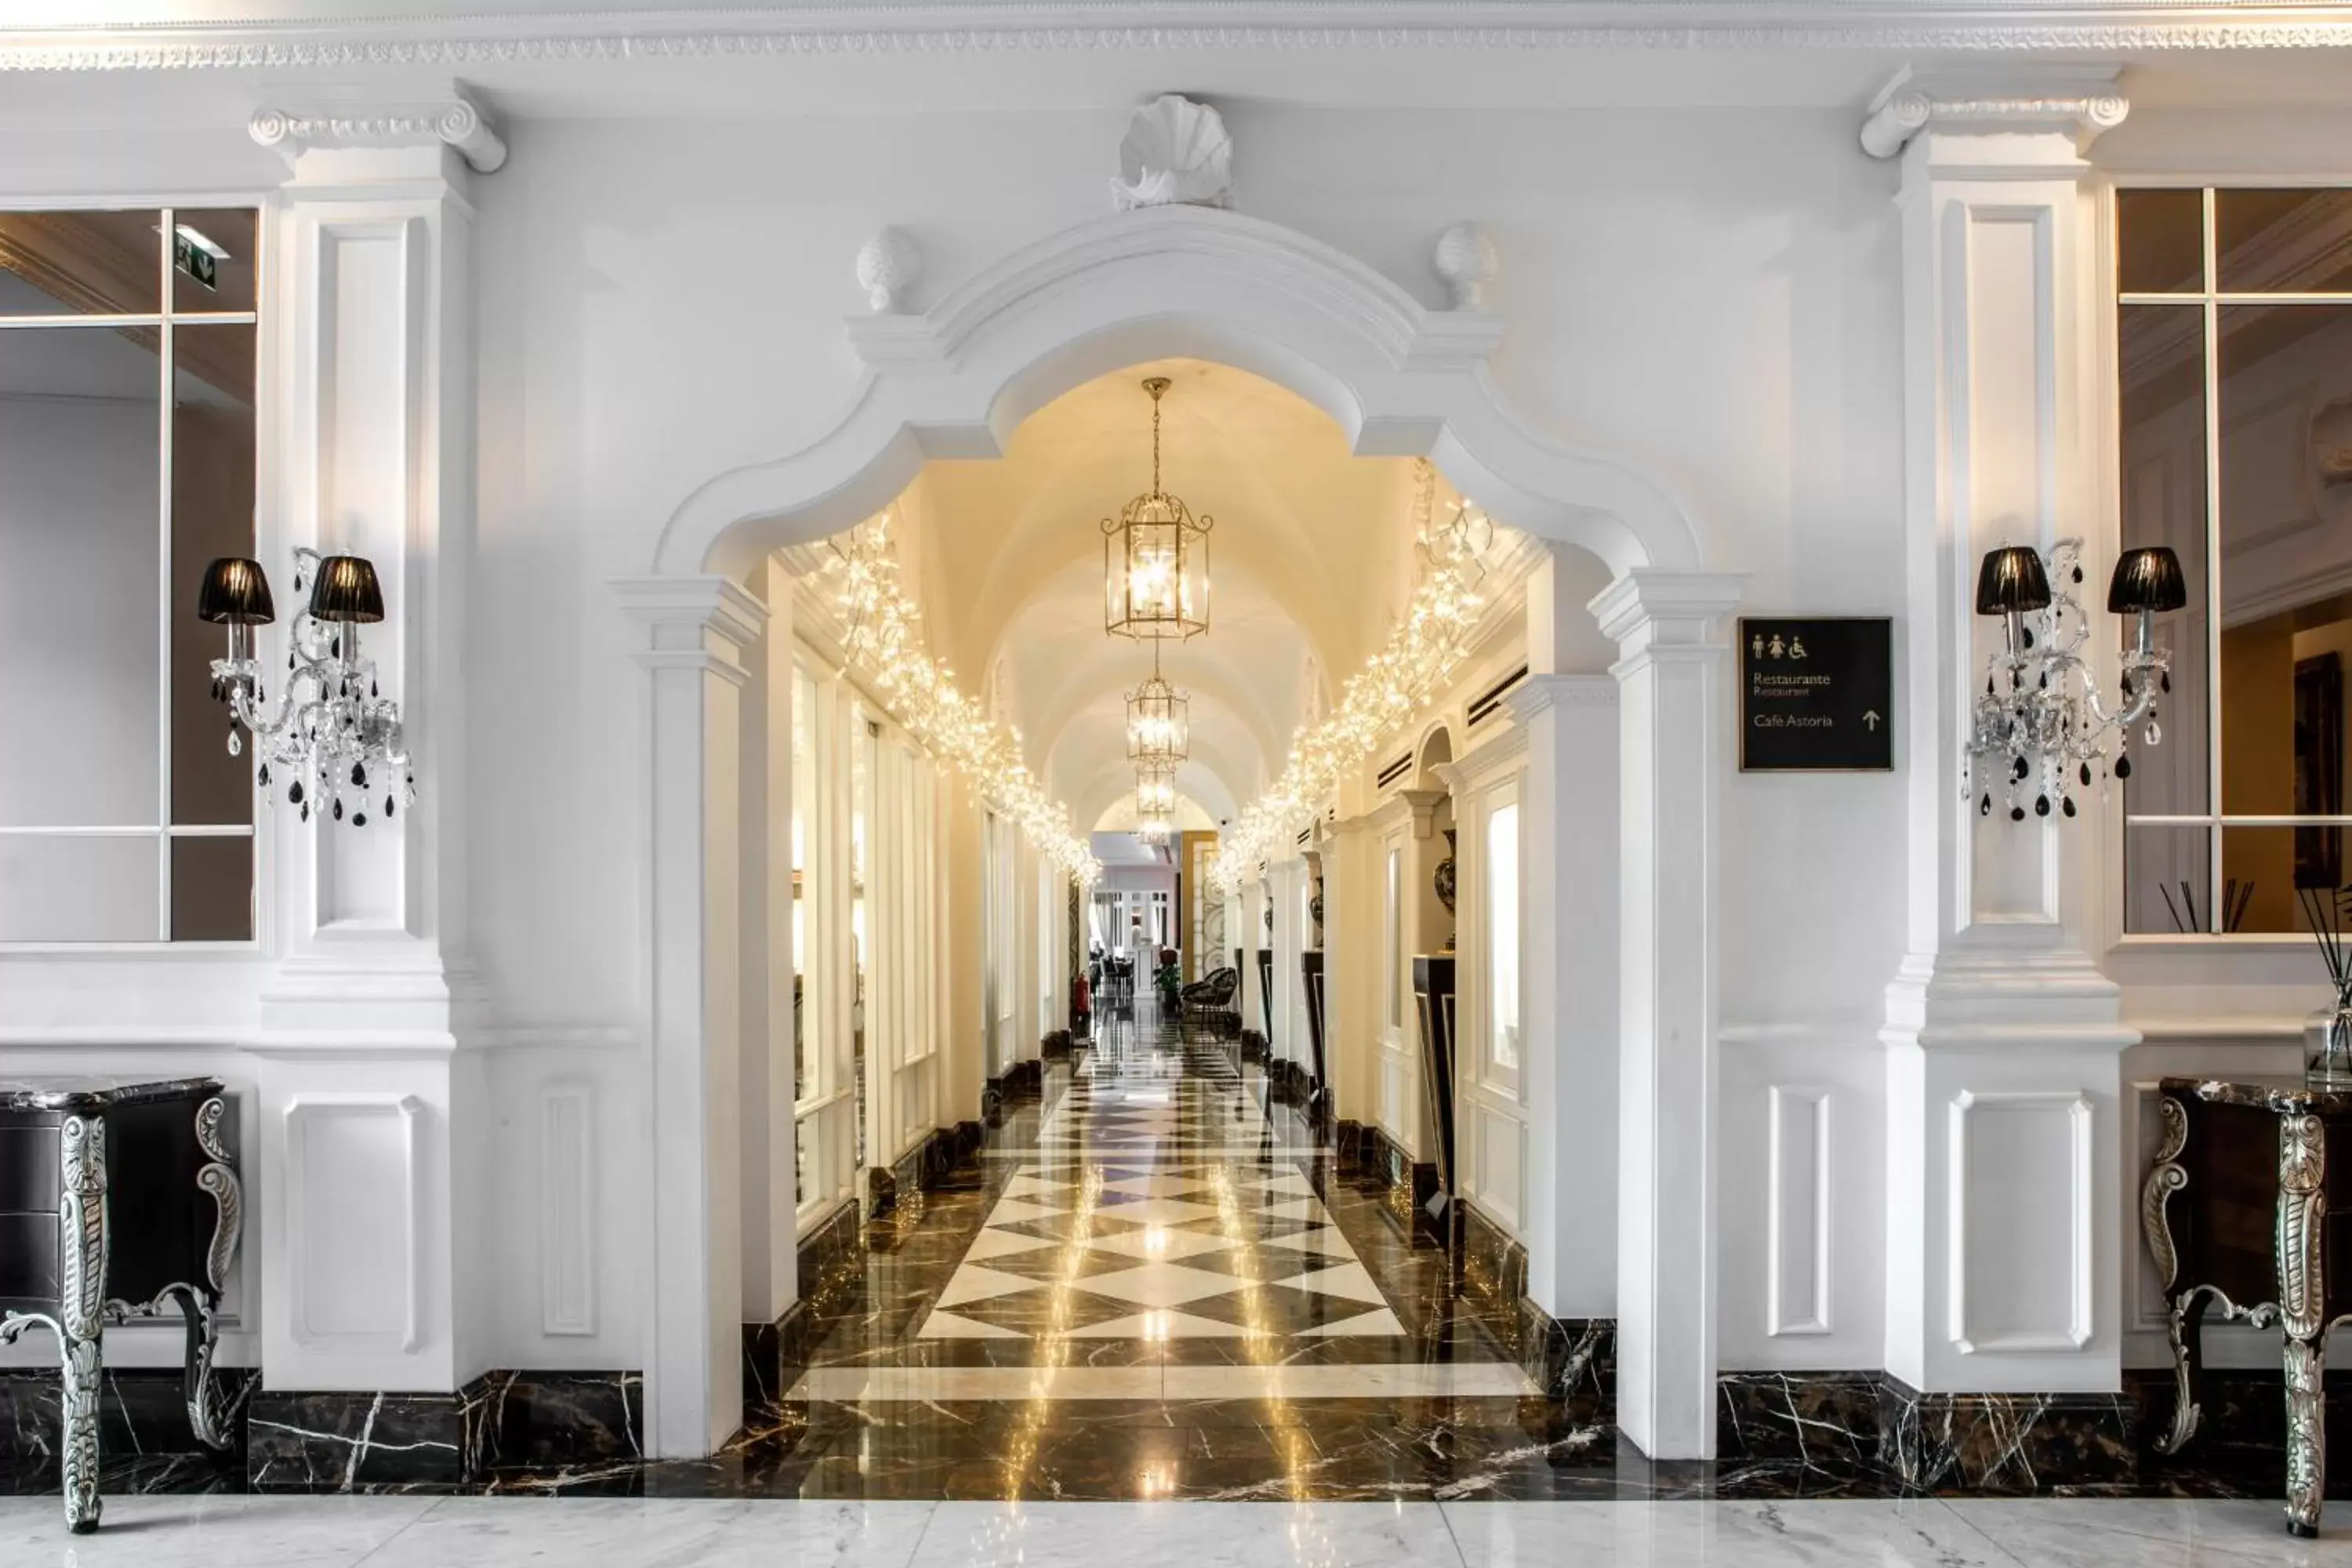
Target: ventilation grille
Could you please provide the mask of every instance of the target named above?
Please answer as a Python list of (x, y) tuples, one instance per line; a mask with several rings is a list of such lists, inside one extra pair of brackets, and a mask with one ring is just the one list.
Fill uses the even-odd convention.
[(1412, 754), (1408, 752), (1383, 768), (1377, 776), (1377, 788), (1385, 789), (1404, 775), (1412, 766)]
[(1499, 708), (1506, 694), (1527, 678), (1528, 668), (1523, 664), (1472, 700), (1467, 709), (1468, 727), (1475, 728), (1489, 717)]

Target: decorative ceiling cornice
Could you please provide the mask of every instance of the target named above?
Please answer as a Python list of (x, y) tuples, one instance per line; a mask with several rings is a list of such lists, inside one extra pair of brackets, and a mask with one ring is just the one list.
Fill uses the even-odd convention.
[(256, 143), (293, 153), (314, 147), (398, 147), (445, 144), (456, 150), (479, 174), (494, 173), (506, 162), (507, 146), (478, 107), (465, 93), (455, 92), (425, 102), (290, 110), (269, 106), (251, 115), (247, 128)]
[(1018, 5), (839, 8), (759, 14), (732, 11), (482, 18), (387, 18), (355, 22), (185, 23), (0, 30), (0, 69), (58, 71), (456, 68), (525, 63), (759, 57), (1261, 50), (1726, 50), (1759, 49), (2139, 53), (2352, 47), (2352, 16), (2317, 16), (2302, 6), (2081, 3), (2063, 9), (1945, 4), (1926, 14), (1899, 5), (1837, 3), (1590, 4), (1580, 0), (1525, 0), (1469, 7), (1437, 0), (1210, 4), (1151, 6), (1163, 20), (1137, 20), (1137, 7)]

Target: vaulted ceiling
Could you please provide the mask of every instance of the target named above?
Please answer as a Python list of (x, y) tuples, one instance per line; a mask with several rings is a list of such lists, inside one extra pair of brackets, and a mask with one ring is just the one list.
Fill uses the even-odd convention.
[(932, 462), (903, 508), (921, 536), (923, 598), (934, 648), (974, 687), (992, 684), (1002, 713), (1020, 730), (1031, 761), (1083, 825), (1132, 816), (1133, 773), (1125, 744), (1125, 694), (1151, 672), (1152, 648), (1103, 630), (1103, 523), (1150, 482), (1151, 405), (1139, 383), (1155, 374), (1173, 381), (1163, 403), (1162, 486), (1211, 519), (1212, 630), (1161, 648), (1162, 673), (1191, 697), (1192, 762), (1178, 776), (1179, 795), (1213, 823), (1235, 816), (1279, 770), (1294, 733), (1378, 646), (1410, 590), (1415, 485), (1409, 460), (1357, 458), (1328, 416), (1286, 390), (1242, 372), (1194, 360), (1134, 365), (1076, 388), (1025, 420), (999, 460)]

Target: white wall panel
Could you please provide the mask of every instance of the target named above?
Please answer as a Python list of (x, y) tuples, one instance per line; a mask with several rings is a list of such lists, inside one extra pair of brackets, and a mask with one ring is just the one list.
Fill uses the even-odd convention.
[(425, 1332), (418, 1254), (423, 1200), (418, 1179), (424, 1103), (413, 1096), (297, 1097), (286, 1110), (288, 1268), (292, 1337), (311, 1351), (415, 1351)]
[(586, 1336), (595, 1331), (595, 1216), (593, 1090), (583, 1083), (563, 1083), (546, 1086), (540, 1092), (539, 1145), (540, 1224), (542, 1331), (549, 1335)]
[(1981, 1351), (2054, 1351), (2082, 1348), (2093, 1336), (2093, 1106), (2087, 1095), (2061, 1093), (1963, 1093), (1950, 1102), (1949, 1232), (1954, 1250), (1948, 1280), (1949, 1335), (1956, 1348), (1968, 1355)]
[(1769, 1089), (1767, 1206), (1767, 1333), (1776, 1336), (1827, 1334), (1832, 1329), (1833, 1220), (1831, 1206), (1836, 1144), (1831, 1091), (1822, 1088), (1776, 1085)]

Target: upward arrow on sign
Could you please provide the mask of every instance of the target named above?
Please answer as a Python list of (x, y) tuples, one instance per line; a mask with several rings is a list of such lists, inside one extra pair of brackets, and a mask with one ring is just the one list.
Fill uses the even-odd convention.
[(1881, 718), (1875, 710), (1869, 710), (1864, 715), (1864, 723), (1874, 731), (1881, 721)]

